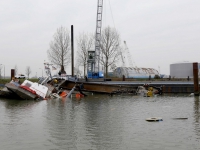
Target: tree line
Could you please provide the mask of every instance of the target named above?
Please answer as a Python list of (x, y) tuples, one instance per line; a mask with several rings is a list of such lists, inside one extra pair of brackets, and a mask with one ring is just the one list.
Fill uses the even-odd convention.
[[(27, 75), (28, 79), (32, 71), (31, 70), (30, 66), (27, 66), (25, 70), (25, 74)], [(14, 67), (15, 73), (16, 76), (18, 73), (18, 68), (16, 64)], [(0, 79), (2, 79), (2, 67), (0, 64)], [(5, 69), (4, 71), (4, 76), (5, 74)]]
[[(119, 32), (114, 28), (113, 28), (109, 26), (102, 29), (100, 43), (100, 57), (98, 57), (98, 61), (96, 57), (96, 62), (100, 62), (101, 68), (104, 72), (105, 77), (107, 77), (109, 68), (113, 70), (116, 66), (115, 64), (119, 61), (122, 48), (121, 47), (121, 41)], [(55, 65), (59, 68), (60, 68), (60, 72), (66, 72), (65, 69), (70, 63), (71, 59), (71, 44), (70, 33), (68, 29), (62, 26), (58, 28), (53, 36), (53, 38), (49, 45), (49, 49), (47, 51), (48, 59)], [(75, 41), (76, 41), (77, 49), (77, 54), (75, 62), (75, 66), (76, 66), (74, 70), (76, 75), (81, 73), (78, 66), (82, 66), (83, 68), (83, 75), (86, 76), (87, 72), (88, 51), (95, 50), (95, 34), (81, 32), (78, 36)], [(32, 71), (31, 70), (30, 66), (26, 66), (25, 73), (29, 79), (29, 77)], [(16, 64), (14, 68), (15, 70), (15, 75), (17, 74), (18, 70), (17, 66)], [(0, 78), (1, 76), (2, 70), (0, 66)]]
[[(121, 50), (121, 42), (119, 32), (114, 28), (108, 26), (108, 27), (102, 29), (100, 43), (100, 56), (98, 61), (102, 67), (102, 70), (104, 70), (104, 75), (107, 76), (108, 74), (109, 67), (115, 66), (116, 62), (119, 61), (119, 58)], [(70, 32), (67, 28), (60, 26), (57, 30), (53, 37), (53, 39), (50, 43), (50, 47), (47, 51), (48, 59), (54, 64), (59, 67), (61, 72), (65, 72), (65, 67), (69, 65), (70, 64), (71, 56)], [(88, 51), (95, 50), (95, 34), (81, 32), (83, 33), (79, 33), (78, 37), (76, 38), (77, 52), (77, 56), (75, 62), (75, 66), (83, 66), (84, 77), (86, 75), (88, 55)], [(81, 71), (76, 67), (75, 70), (75, 74), (77, 74)]]

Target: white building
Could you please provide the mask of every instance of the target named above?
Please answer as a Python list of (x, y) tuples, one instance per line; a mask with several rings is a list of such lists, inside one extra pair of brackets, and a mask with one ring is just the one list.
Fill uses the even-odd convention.
[(145, 68), (129, 67), (118, 67), (113, 71), (113, 75), (117, 77), (122, 77), (124, 74), (125, 78), (149, 78), (150, 75), (152, 79), (153, 78), (154, 78), (155, 75), (159, 75), (159, 72), (156, 70), (152, 68)]
[[(193, 62), (180, 62), (178, 63), (170, 64), (170, 74), (171, 78), (187, 78), (189, 76), (191, 78), (193, 78)], [(200, 69), (200, 64), (198, 64), (198, 68)]]

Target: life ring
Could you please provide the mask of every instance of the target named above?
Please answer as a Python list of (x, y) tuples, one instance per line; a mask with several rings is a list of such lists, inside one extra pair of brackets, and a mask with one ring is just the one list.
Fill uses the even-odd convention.
[(150, 118), (146, 118), (146, 121), (151, 122), (157, 122), (162, 121), (164, 120), (160, 117), (154, 117)]

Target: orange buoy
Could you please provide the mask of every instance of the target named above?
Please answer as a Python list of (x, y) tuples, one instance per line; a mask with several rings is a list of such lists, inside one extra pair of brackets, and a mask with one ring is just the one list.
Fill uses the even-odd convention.
[(80, 98), (85, 96), (79, 93), (77, 93), (76, 96), (76, 98)]
[(65, 91), (63, 91), (60, 95), (60, 97), (66, 97), (67, 96), (67, 92)]

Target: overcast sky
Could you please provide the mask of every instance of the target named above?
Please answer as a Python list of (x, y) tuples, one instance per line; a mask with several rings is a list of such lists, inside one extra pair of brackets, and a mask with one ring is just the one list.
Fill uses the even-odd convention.
[[(104, 0), (103, 15), (103, 28), (107, 26), (115, 27), (120, 34), (122, 42), (126, 41), (128, 47), (132, 57), (132, 59), (137, 67), (155, 68), (157, 71), (159, 66), (161, 74), (170, 74), (170, 64), (182, 61), (198, 62), (200, 58), (200, 0)], [(5, 65), (6, 75), (10, 75), (10, 71), (16, 64), (18, 68), (18, 73), (25, 73), (25, 68), (30, 65), (32, 72), (30, 76), (41, 76), (42, 72), (44, 60), (48, 62), (47, 51), (49, 48), (49, 44), (52, 39), (54, 34), (58, 28), (62, 26), (68, 28), (69, 32), (72, 24), (74, 27), (74, 38), (75, 40), (80, 32), (95, 33), (96, 23), (97, 0), (0, 0), (0, 64)], [(71, 70), (69, 66), (66, 73), (71, 75)]]

